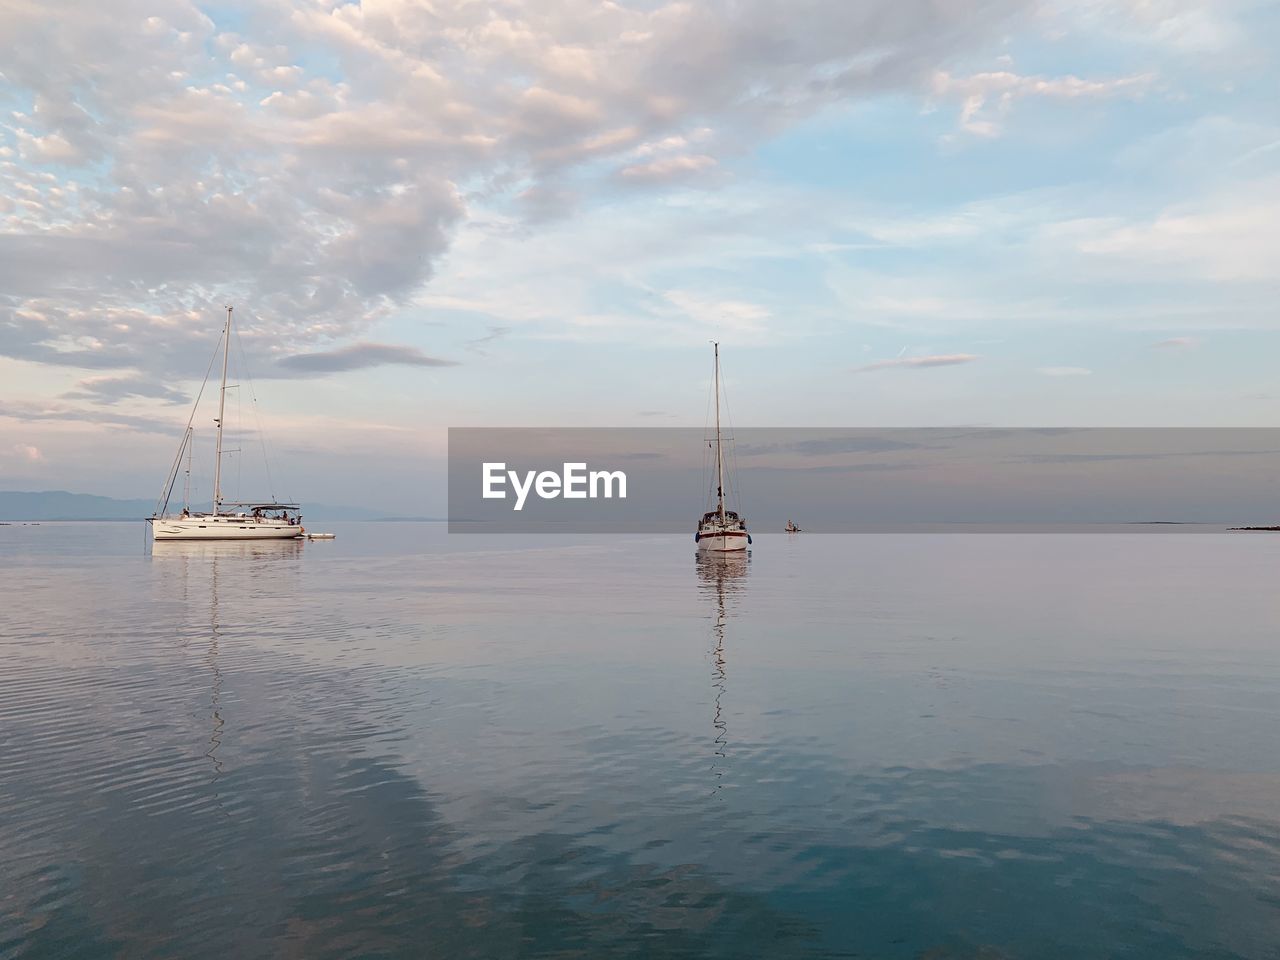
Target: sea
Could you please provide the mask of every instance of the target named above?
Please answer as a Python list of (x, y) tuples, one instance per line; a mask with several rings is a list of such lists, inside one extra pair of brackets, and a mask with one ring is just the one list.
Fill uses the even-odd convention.
[(150, 544), (143, 523), (0, 525), (0, 958), (910, 958), (914, 960), (1280, 958), (1280, 533), (1149, 533), (757, 534), (748, 558), (699, 561), (691, 537), (449, 534), (436, 523), (332, 523), (332, 542)]

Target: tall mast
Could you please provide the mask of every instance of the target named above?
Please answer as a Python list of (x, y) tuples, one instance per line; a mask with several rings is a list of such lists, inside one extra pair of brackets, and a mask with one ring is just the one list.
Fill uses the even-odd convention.
[(222, 501), (220, 478), (222, 463), (222, 453), (223, 423), (225, 411), (225, 397), (233, 306), (226, 306), (227, 317), (223, 335), (224, 345), (219, 407), (219, 416), (215, 422), (217, 426), (216, 442), (213, 512), (215, 516), (219, 514)]
[(725, 511), (723, 491), (723, 461), (720, 420), (720, 403), (718, 342), (713, 342), (714, 352), (714, 381), (716, 432), (716, 456), (718, 511), (722, 525), (725, 519)]
[(188, 425), (185, 439), (187, 459), (185, 475), (183, 508), (186, 509), (190, 507), (190, 487), (193, 451), (193, 427)]

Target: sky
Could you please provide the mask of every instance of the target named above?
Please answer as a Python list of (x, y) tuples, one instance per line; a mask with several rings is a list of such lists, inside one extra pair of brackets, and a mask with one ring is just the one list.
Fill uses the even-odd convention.
[[(448, 426), (701, 426), (705, 419), (712, 339), (720, 340), (732, 417), (752, 426), (1280, 426), (1274, 352), (1280, 343), (1280, 65), (1280, 4), (1250, 0), (706, 0), (699, 2), (568, 0), (191, 3), (0, 1), (0, 370), (0, 489), (54, 489), (132, 497), (158, 492), (218, 340), (225, 303), (236, 307), (232, 402), (240, 415), (256, 398), (281, 496), (420, 512), (438, 502)], [(211, 461), (213, 415), (197, 414), (197, 460)]]

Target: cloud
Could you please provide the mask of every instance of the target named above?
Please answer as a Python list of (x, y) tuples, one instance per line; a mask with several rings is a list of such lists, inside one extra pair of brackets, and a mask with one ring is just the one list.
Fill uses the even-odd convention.
[(1159, 341), (1152, 344), (1152, 347), (1156, 349), (1173, 349), (1190, 348), (1198, 346), (1200, 342), (1198, 338), (1190, 336), (1180, 336)]
[(44, 456), (39, 448), (33, 445), (24, 443), (18, 443), (11, 446), (11, 452), (22, 460), (29, 463), (35, 463), (44, 461)]
[(482, 356), (488, 355), (484, 347), (506, 337), (510, 333), (511, 327), (494, 325), (489, 327), (488, 332), (482, 336), (465, 342), (466, 348)]
[(1245, 181), (1231, 182), (1224, 188), (1198, 200), (1169, 207), (1150, 219), (1134, 219), (1127, 222), (1104, 221), (1082, 234), (1077, 249), (1089, 255), (1148, 265), (1163, 272), (1175, 269), (1190, 271), (1208, 280), (1242, 283), (1270, 281), (1280, 272), (1280, 174)]
[(1043, 375), (1051, 377), (1069, 377), (1090, 376), (1093, 372), (1087, 368), (1071, 366), (1053, 366), (1038, 368), (1037, 372)]
[(703, 154), (665, 157), (645, 163), (629, 165), (621, 169), (619, 174), (624, 180), (654, 183), (686, 178), (715, 167), (717, 163), (716, 158)]
[(631, 4), (562, 0), (492, 9), (467, 3), (427, 6), (406, 0), (337, 5), (288, 0), (256, 7), (252, 18), (214, 19), (188, 0), (158, 6), (138, 0), (106, 4), (74, 0), (53, 18), (38, 4), (7, 4), (0, 11), (3, 81), (17, 110), (5, 118), (0, 144), (14, 160), (0, 161), (0, 355), (61, 366), (130, 371), (167, 382), (200, 376), (219, 304), (232, 301), (246, 310), (241, 333), (260, 355), (282, 342), (312, 346), (356, 338), (422, 294), (458, 231), (482, 205), (502, 205), (535, 228), (561, 217), (594, 187), (597, 198), (624, 183), (649, 190), (685, 189), (732, 157), (831, 104), (893, 91), (912, 92), (940, 64), (987, 44), (1033, 0), (902, 0)]
[(415, 347), (372, 343), (357, 343), (330, 351), (296, 354), (278, 359), (269, 375), (291, 377), (319, 376), (328, 373), (349, 371), (387, 365), (401, 365), (425, 367), (447, 367), (459, 365), (455, 362), (426, 355)]
[(720, 332), (729, 332), (740, 338), (758, 337), (764, 333), (766, 323), (771, 315), (769, 309), (762, 305), (735, 299), (717, 299), (683, 290), (669, 290), (663, 296), (664, 300), (689, 318), (711, 331)]
[(109, 404), (128, 398), (154, 398), (170, 404), (182, 404), (188, 402), (190, 398), (188, 394), (146, 377), (138, 376), (117, 377), (111, 376), (96, 376), (78, 380), (75, 389), (62, 395), (64, 399), (80, 399)]
[(895, 358), (878, 360), (866, 365), (856, 368), (852, 372), (866, 372), (890, 368), (927, 368), (960, 365), (975, 362), (981, 358), (977, 355), (964, 353)]
[(1107, 80), (1088, 80), (1072, 75), (1051, 78), (1047, 77), (1022, 75), (1009, 71), (983, 72), (964, 77), (958, 77), (941, 70), (934, 73), (931, 90), (936, 98), (959, 100), (961, 104), (959, 126), (968, 133), (992, 138), (1000, 134), (1002, 121), (1009, 113), (1017, 100), (1034, 97), (1057, 100), (1097, 99), (1120, 97), (1139, 98), (1151, 89), (1155, 79), (1152, 74), (1131, 75)]
[(1045, 13), (1055, 13), (1070, 25), (1111, 41), (1160, 48), (1188, 57), (1202, 66), (1207, 55), (1238, 58), (1251, 47), (1248, 29), (1239, 16), (1252, 7), (1263, 11), (1267, 7), (1248, 0), (1220, 0), (1210, 5), (1197, 0), (1051, 0), (1045, 7)]
[(29, 423), (52, 422), (61, 422), (124, 428), (149, 433), (176, 434), (181, 426), (170, 420), (165, 420), (144, 416), (120, 413), (108, 408), (89, 408), (61, 403), (48, 403), (12, 401), (0, 403), (0, 418)]

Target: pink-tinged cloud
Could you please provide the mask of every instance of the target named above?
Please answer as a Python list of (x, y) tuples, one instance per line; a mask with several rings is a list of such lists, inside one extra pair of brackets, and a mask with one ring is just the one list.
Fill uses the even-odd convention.
[(864, 366), (855, 368), (853, 372), (866, 372), (883, 369), (900, 367), (915, 368), (927, 368), (959, 365), (974, 362), (981, 358), (977, 355), (964, 353), (906, 357), (879, 360)]
[(1200, 342), (1198, 338), (1189, 336), (1181, 336), (1160, 341), (1152, 344), (1153, 348), (1162, 349), (1192, 348), (1198, 346)]
[(695, 155), (681, 155), (664, 157), (645, 163), (629, 165), (620, 170), (620, 176), (630, 181), (664, 182), (694, 175), (716, 166), (717, 162), (715, 158), (702, 154)]

